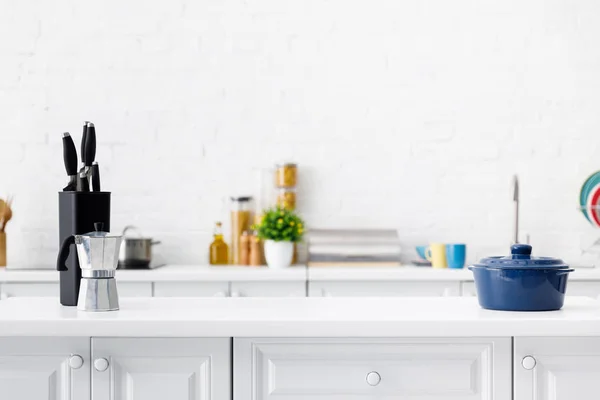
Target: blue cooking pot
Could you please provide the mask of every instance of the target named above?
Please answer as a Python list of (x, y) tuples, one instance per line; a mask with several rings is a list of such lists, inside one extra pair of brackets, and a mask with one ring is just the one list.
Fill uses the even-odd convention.
[(468, 268), (473, 272), (479, 303), (484, 309), (515, 311), (543, 311), (558, 310), (563, 307), (568, 276), (573, 270), (561, 260), (548, 257), (531, 257), (532, 246), (522, 244), (516, 244), (511, 247), (511, 256), (503, 257), (487, 257)]

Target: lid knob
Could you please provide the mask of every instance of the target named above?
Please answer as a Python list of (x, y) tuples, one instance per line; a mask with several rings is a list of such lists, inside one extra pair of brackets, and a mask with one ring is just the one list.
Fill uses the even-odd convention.
[(531, 258), (532, 246), (525, 244), (515, 244), (511, 246), (511, 254), (513, 259), (529, 259)]
[(100, 222), (96, 222), (95, 224), (94, 222), (94, 228), (96, 232), (102, 232), (104, 229), (104, 223)]

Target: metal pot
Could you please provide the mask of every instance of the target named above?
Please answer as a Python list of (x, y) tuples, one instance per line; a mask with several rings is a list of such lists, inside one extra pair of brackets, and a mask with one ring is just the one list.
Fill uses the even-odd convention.
[(543, 311), (558, 310), (563, 306), (569, 272), (575, 271), (561, 260), (548, 257), (531, 257), (532, 246), (522, 244), (516, 244), (511, 247), (511, 255), (507, 257), (492, 257), (484, 258), (478, 263), (468, 268), (473, 272), (479, 303), (485, 309), (513, 311)]
[[(119, 268), (146, 268), (149, 266), (152, 259), (152, 246), (155, 245), (160, 244), (160, 241), (153, 241), (152, 238), (144, 238), (138, 227), (132, 226), (126, 226), (123, 231), (122, 236), (122, 242), (119, 254)], [(127, 236), (127, 232), (131, 232), (135, 232), (137, 236)]]

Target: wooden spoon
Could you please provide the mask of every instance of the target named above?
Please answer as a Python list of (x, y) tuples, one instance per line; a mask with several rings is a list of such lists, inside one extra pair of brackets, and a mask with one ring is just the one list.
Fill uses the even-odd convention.
[(4, 216), (6, 208), (6, 202), (2, 199), (0, 197), (0, 232), (3, 232), (4, 230), (4, 222), (5, 216)]
[(2, 224), (0, 228), (0, 232), (4, 232), (6, 227), (6, 225), (13, 215), (11, 207), (12, 201), (12, 196), (8, 196), (6, 202), (3, 201), (4, 205), (2, 214), (3, 216), (2, 220)]

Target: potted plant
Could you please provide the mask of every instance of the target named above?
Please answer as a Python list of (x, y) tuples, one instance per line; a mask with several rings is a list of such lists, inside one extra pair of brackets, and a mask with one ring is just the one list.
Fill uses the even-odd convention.
[(255, 228), (258, 234), (258, 237), (264, 240), (264, 245), (265, 257), (267, 264), (270, 268), (285, 268), (290, 266), (293, 258), (294, 247), (294, 243), (302, 240), (304, 229), (304, 224), (302, 219), (292, 211), (276, 207), (264, 211), (261, 221)]

